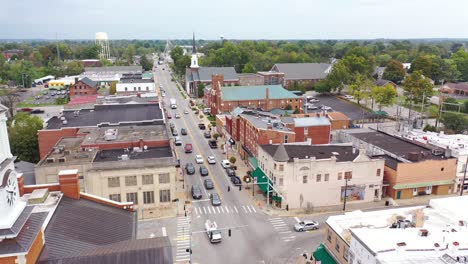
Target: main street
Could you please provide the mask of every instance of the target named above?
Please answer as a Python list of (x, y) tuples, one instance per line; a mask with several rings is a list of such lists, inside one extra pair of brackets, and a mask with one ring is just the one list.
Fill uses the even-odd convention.
[[(182, 146), (177, 146), (176, 150), (181, 162), (181, 167), (184, 171), (184, 183), (187, 196), (191, 198), (190, 191), (191, 186), (195, 184), (202, 188), (203, 196), (201, 200), (192, 200), (192, 209), (186, 217), (161, 221), (171, 240), (174, 250), (174, 257), (176, 262), (188, 261), (191, 255), (185, 251), (191, 244), (192, 254), (192, 263), (293, 263), (299, 255), (305, 252), (310, 252), (323, 239), (323, 234), (320, 230), (311, 232), (297, 233), (293, 230), (293, 226), (298, 220), (294, 218), (283, 218), (267, 215), (252, 202), (250, 198), (231, 183), (220, 163), (227, 156), (219, 149), (211, 149), (198, 126), (199, 120), (190, 107), (189, 100), (183, 98), (175, 83), (171, 81), (169, 70), (166, 65), (158, 65), (154, 73), (157, 84), (162, 86), (167, 95), (162, 98), (165, 103), (167, 111), (172, 117), (168, 122), (173, 122), (183, 142)], [(205, 220), (215, 221), (222, 230), (222, 243), (212, 245), (204, 231)], [(203, 155), (205, 165), (208, 169), (210, 176), (202, 177), (199, 173), (199, 165), (194, 161), (197, 154)], [(222, 206), (212, 206), (208, 196), (211, 192), (216, 192), (221, 196)], [(185, 175), (185, 165), (189, 162), (194, 164), (196, 171), (194, 175)], [(209, 177), (214, 182), (215, 190), (205, 190), (203, 180)], [(189, 154), (184, 153), (183, 146), (190, 142), (193, 146), (193, 152)], [(177, 100), (177, 109), (170, 109), (169, 102), (170, 97)], [(211, 155), (216, 158), (217, 163), (212, 165), (207, 163), (206, 158)], [(184, 136), (180, 135), (181, 128), (187, 129), (188, 135)], [(176, 112), (182, 118), (175, 119)], [(231, 237), (227, 236), (229, 228), (231, 232)], [(188, 110), (189, 114), (184, 114), (184, 110)], [(322, 223), (325, 219), (319, 219)]]

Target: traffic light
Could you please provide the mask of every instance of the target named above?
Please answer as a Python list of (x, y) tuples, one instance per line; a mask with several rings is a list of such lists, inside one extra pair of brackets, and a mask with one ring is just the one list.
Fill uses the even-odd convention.
[(228, 229), (228, 236), (231, 237), (231, 229)]

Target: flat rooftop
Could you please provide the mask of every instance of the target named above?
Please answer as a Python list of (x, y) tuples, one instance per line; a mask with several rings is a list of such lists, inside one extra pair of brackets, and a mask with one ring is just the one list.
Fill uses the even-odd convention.
[[(101, 144), (121, 142), (136, 142), (142, 139), (145, 141), (155, 141), (168, 140), (169, 138), (165, 125), (151, 125), (147, 126), (124, 126), (114, 127), (86, 128), (82, 128), (78, 130), (78, 134), (86, 134), (82, 144), (84, 146), (96, 144)], [(106, 132), (108, 133), (115, 132), (115, 139), (110, 139), (114, 137), (106, 137)]]
[(271, 125), (270, 129), (281, 132), (288, 133), (295, 133), (291, 129), (287, 128), (282, 121), (278, 118), (277, 118), (270, 114), (266, 115), (260, 114), (260, 111), (255, 113), (259, 113), (258, 115), (251, 111), (245, 111), (240, 114), (239, 115), (245, 118), (257, 128), (264, 129), (269, 129), (268, 126)]
[(48, 120), (46, 129), (58, 129), (70, 127), (89, 127), (112, 126), (117, 126), (123, 124), (163, 124), (163, 117), (162, 112), (158, 103), (153, 103), (151, 104), (127, 104), (105, 105), (95, 105), (94, 109), (70, 110), (64, 110), (60, 116), (55, 116)]
[[(460, 209), (468, 204), (468, 196), (432, 199), (428, 207), (420, 206), (368, 212), (356, 211), (344, 215), (330, 216), (326, 223), (349, 244), (353, 236), (371, 252), (375, 255), (380, 263), (451, 263), (442, 260), (444, 254), (451, 258), (468, 255), (468, 212)], [(453, 248), (454, 241), (459, 243), (458, 249)], [(427, 231), (427, 236), (421, 236), (421, 230)], [(402, 248), (396, 244), (405, 243)], [(404, 224), (396, 224), (400, 222)]]
[(65, 164), (65, 163), (69, 164), (80, 163), (80, 164), (92, 162), (97, 152), (97, 149), (82, 149), (81, 145), (84, 139), (81, 135), (76, 137), (65, 137), (60, 140), (48, 154), (48, 155), (39, 162), (36, 166), (45, 166), (60, 163)]
[(94, 160), (94, 162), (120, 161), (127, 160), (127, 159), (121, 157), (126, 154), (129, 160), (151, 159), (162, 158), (168, 158), (172, 157), (172, 151), (170, 147), (150, 147), (145, 150), (135, 151), (128, 151), (125, 149), (103, 150), (99, 151)]
[[(352, 161), (359, 156), (359, 150), (352, 147), (353, 146), (333, 145), (292, 145), (292, 144), (284, 144), (284, 147), (289, 158), (289, 162), (292, 162), (294, 158), (304, 159), (314, 157), (318, 160), (323, 159), (329, 159), (333, 156), (337, 157), (337, 162), (343, 162)], [(261, 145), (260, 147), (271, 156), (275, 156), (276, 151), (280, 145), (267, 144), (269, 145)]]
[(418, 161), (423, 160), (442, 160), (447, 158), (442, 155), (435, 155), (432, 153), (432, 149), (419, 145), (410, 141), (406, 139), (400, 138), (381, 132), (374, 131), (372, 132), (356, 133), (352, 133), (352, 136), (363, 141), (373, 145), (398, 157), (402, 158), (409, 161), (412, 160), (411, 153), (415, 153), (419, 155), (418, 157)]
[(120, 83), (154, 83), (154, 81), (150, 79), (143, 79), (139, 78), (141, 79), (133, 78), (121, 78), (120, 81)]

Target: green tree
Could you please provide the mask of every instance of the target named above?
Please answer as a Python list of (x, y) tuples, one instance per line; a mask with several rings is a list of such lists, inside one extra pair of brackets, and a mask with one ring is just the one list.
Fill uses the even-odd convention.
[(205, 84), (201, 83), (197, 85), (198, 93), (198, 95), (200, 98), (204, 96), (204, 94)]
[(178, 60), (179, 58), (183, 56), (183, 49), (179, 46), (174, 47), (171, 51), (170, 54), (170, 55), (172, 59), (174, 62)]
[(8, 130), (11, 149), (13, 155), (18, 156), (19, 160), (35, 163), (39, 162), (39, 149), (38, 142), (37, 131), (43, 128), (43, 123), (42, 119), (37, 116), (33, 116), (27, 113), (18, 113), (14, 119)]
[(116, 88), (117, 82), (111, 82), (110, 87), (110, 89), (109, 94), (111, 95), (115, 95), (116, 93)]
[(79, 61), (72, 61), (67, 63), (64, 70), (63, 75), (78, 75), (84, 72), (84, 68), (83, 64)]
[(130, 64), (131, 64), (135, 61), (133, 61), (134, 57), (136, 54), (136, 46), (134, 44), (130, 44), (125, 50), (123, 56), (126, 61)]
[(423, 97), (428, 98), (433, 95), (433, 85), (427, 77), (422, 76), (421, 71), (416, 71), (406, 77), (404, 83), (404, 93), (408, 100), (413, 103), (421, 103)]
[(235, 164), (237, 160), (236, 157), (232, 156), (229, 158), (230, 163), (234, 165)]
[(372, 90), (372, 97), (378, 105), (380, 111), (382, 110), (382, 106), (388, 106), (394, 104), (395, 101), (397, 96), (398, 95), (396, 90), (392, 85), (388, 84), (385, 86), (375, 86)]
[(326, 80), (322, 80), (318, 82), (317, 82), (314, 87), (314, 90), (319, 93), (329, 93), (331, 91), (330, 86), (329, 86), (327, 81)]
[(441, 70), (441, 79), (447, 82), (450, 82), (455, 81), (459, 79), (461, 75), (460, 71), (458, 70), (455, 61), (454, 61), (450, 59), (446, 59), (442, 61)]
[(79, 56), (83, 59), (98, 59), (99, 57), (99, 47), (96, 45), (91, 45), (86, 47), (85, 48), (81, 56)]
[(460, 78), (464, 81), (468, 81), (468, 52), (465, 51), (464, 48), (460, 48), (456, 53), (452, 54), (451, 58), (455, 63), (457, 67), (457, 69), (460, 73)]
[(243, 73), (253, 73), (257, 72), (254, 65), (252, 63), (249, 63), (245, 64), (242, 70)]
[(462, 130), (467, 130), (468, 126), (468, 115), (460, 113), (453, 113), (447, 112), (442, 115), (442, 121), (445, 127), (446, 128), (452, 130), (456, 133), (460, 133), (464, 131)]
[(388, 54), (382, 54), (378, 56), (377, 56), (376, 60), (376, 64), (381, 67), (383, 67), (387, 66), (392, 59), (392, 57)]
[(382, 78), (386, 80), (389, 80), (395, 83), (400, 83), (404, 78), (406, 73), (401, 63), (395, 60), (391, 60), (386, 67)]
[(349, 86), (349, 88), (350, 94), (354, 96), (357, 101), (358, 104), (360, 104), (361, 100), (369, 98), (373, 84), (373, 83), (370, 79), (365, 76), (358, 73), (357, 73), (354, 79), (356, 79)]
[(153, 66), (153, 62), (149, 60), (148, 59), (146, 55), (142, 55), (140, 59), (140, 64), (143, 68), (145, 71), (149, 71), (152, 70)]
[(331, 91), (336, 91), (341, 92), (341, 90), (345, 88), (344, 87), (351, 79), (351, 75), (344, 63), (341, 61), (334, 65), (332, 71), (328, 75), (326, 79), (327, 83), (330, 88)]

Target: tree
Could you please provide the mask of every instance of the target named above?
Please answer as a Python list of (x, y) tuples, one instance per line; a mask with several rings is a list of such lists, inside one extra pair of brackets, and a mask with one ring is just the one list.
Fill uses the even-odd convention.
[(461, 75), (460, 71), (457, 68), (457, 66), (454, 60), (448, 59), (446, 59), (442, 61), (441, 70), (441, 79), (447, 82), (450, 82), (455, 81), (459, 79)]
[(421, 103), (423, 98), (423, 97), (428, 98), (433, 95), (433, 85), (427, 77), (422, 76), (421, 71), (416, 71), (411, 74), (405, 78), (404, 84), (403, 89), (404, 87), (404, 93), (408, 100), (413, 103)]
[(84, 72), (84, 68), (83, 64), (79, 61), (72, 61), (67, 63), (64, 70), (63, 75), (78, 75)]
[(349, 89), (350, 93), (354, 96), (357, 101), (358, 105), (362, 99), (366, 99), (369, 98), (373, 84), (373, 83), (370, 79), (365, 76), (358, 73), (355, 76), (353, 83), (349, 85)]
[(376, 64), (381, 67), (384, 67), (388, 65), (388, 64), (392, 59), (392, 57), (388, 54), (382, 54), (378, 56), (377, 56), (376, 60)]
[(464, 114), (447, 112), (442, 115), (442, 121), (445, 127), (446, 128), (452, 130), (456, 133), (461, 133), (468, 128), (468, 115)]
[(452, 54), (452, 56), (451, 58), (455, 63), (457, 67), (457, 69), (460, 73), (460, 78), (464, 81), (468, 81), (468, 53), (463, 49), (465, 48), (460, 48), (456, 53)]
[(252, 63), (249, 63), (245, 64), (242, 70), (243, 73), (255, 73), (256, 71), (255, 67)]
[(42, 119), (37, 116), (33, 116), (27, 113), (18, 113), (14, 119), (8, 130), (11, 149), (13, 155), (18, 156), (19, 160), (35, 163), (39, 162), (39, 149), (38, 142), (37, 131), (43, 128), (43, 123)]
[(314, 87), (314, 90), (319, 93), (329, 93), (331, 91), (330, 87), (327, 82), (328, 81), (322, 80), (318, 82), (317, 82)]
[(431, 77), (432, 67), (432, 60), (430, 56), (426, 55), (420, 55), (413, 60), (411, 65), (411, 69), (413, 72), (416, 71), (420, 71), (421, 73), (422, 74), (427, 77)]
[(346, 84), (350, 81), (351, 77), (351, 75), (347, 68), (342, 61), (340, 61), (334, 65), (332, 70), (326, 79), (328, 85), (331, 91), (336, 91), (341, 92), (342, 88), (343, 90), (345, 85)]
[(153, 66), (153, 62), (149, 60), (148, 59), (146, 55), (142, 55), (140, 59), (140, 64), (143, 68), (145, 71), (149, 71), (152, 70)]
[(7, 91), (6, 94), (2, 95), (0, 93), (0, 103), (7, 107), (9, 112), (9, 116), (13, 117), (14, 115), (14, 110), (16, 107), (16, 102), (17, 104), (20, 100), (20, 96), (16, 93)]
[(91, 45), (86, 47), (85, 48), (81, 56), (79, 56), (83, 59), (98, 59), (99, 57), (99, 46), (95, 45)]
[(391, 60), (386, 67), (382, 78), (386, 80), (389, 80), (395, 83), (400, 83), (404, 78), (406, 73), (402, 64), (402, 63), (399, 62), (395, 60)]
[(128, 63), (131, 64), (135, 61), (133, 61), (135, 54), (136, 56), (136, 46), (134, 44), (130, 44), (125, 50), (123, 56)]
[(111, 95), (115, 95), (116, 93), (116, 88), (117, 82), (111, 82), (110, 87), (109, 94)]
[(205, 96), (204, 95), (205, 84), (201, 83), (197, 85), (198, 92), (198, 96), (201, 97)]
[(388, 84), (384, 86), (375, 86), (372, 90), (372, 96), (375, 101), (378, 105), (379, 107), (379, 111), (383, 110), (382, 109), (382, 106), (388, 106), (393, 104), (394, 103), (397, 96), (398, 95), (396, 90), (392, 85)]
[(230, 163), (234, 165), (235, 164), (237, 160), (236, 157), (232, 156), (229, 158)]

